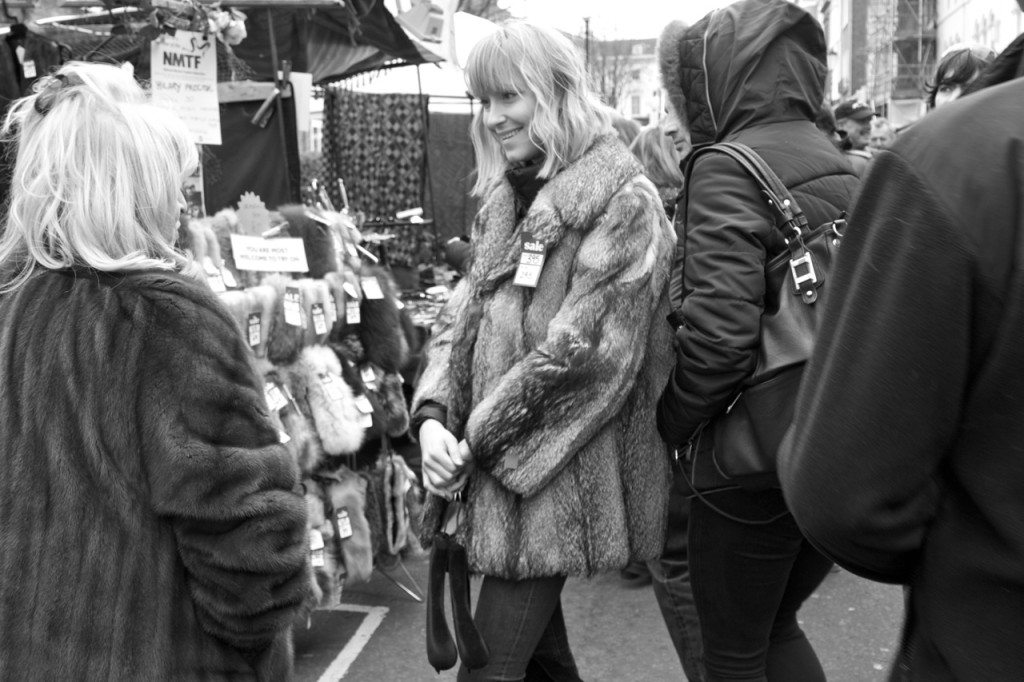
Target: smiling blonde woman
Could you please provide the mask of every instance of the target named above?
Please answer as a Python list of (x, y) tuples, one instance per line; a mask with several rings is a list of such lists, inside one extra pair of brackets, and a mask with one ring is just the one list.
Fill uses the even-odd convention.
[(434, 330), (426, 368), (414, 400), (414, 430), (421, 442), (425, 485), (432, 491), (423, 528), (432, 533), (446, 499), (461, 490), (466, 513), (455, 537), (467, 550), (470, 571), (484, 576), (474, 621), (491, 656), (484, 668), (459, 670), (459, 680), (515, 680), (538, 670), (559, 681), (580, 678), (568, 644), (559, 596), (566, 577), (621, 569), (632, 559), (647, 560), (661, 553), (669, 478), (666, 450), (655, 429), (654, 406), (672, 361), (666, 288), (675, 239), (655, 188), (613, 130), (605, 109), (589, 89), (581, 53), (559, 33), (526, 23), (508, 23), (475, 47), (466, 66), (470, 91), (484, 103), (472, 125), (479, 172), (475, 190), (483, 199), (473, 230), (471, 265)]

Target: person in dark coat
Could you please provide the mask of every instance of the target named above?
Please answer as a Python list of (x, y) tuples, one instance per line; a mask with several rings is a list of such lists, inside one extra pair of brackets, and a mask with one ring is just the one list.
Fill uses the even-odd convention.
[[(787, 186), (813, 226), (835, 219), (847, 208), (858, 182), (847, 161), (814, 124), (824, 92), (826, 49), (821, 27), (807, 12), (784, 0), (743, 0), (708, 15), (691, 28), (675, 22), (666, 27), (659, 41), (660, 69), (673, 111), (688, 124), (694, 149), (723, 140), (747, 144), (757, 152)], [(687, 195), (675, 213), (685, 239), (682, 306), (677, 312), (676, 365), (658, 407), (658, 426), (663, 437), (684, 458), (688, 443), (701, 431), (707, 444), (716, 419), (724, 414), (744, 379), (755, 369), (760, 337), (760, 320), (766, 292), (765, 262), (786, 248), (757, 186), (738, 163), (721, 153), (699, 156), (689, 171)], [(773, 473), (739, 484), (724, 478), (693, 497), (689, 527), (689, 552), (691, 579), (702, 631), (706, 679), (824, 680), (821, 665), (795, 619), (798, 608), (828, 573), (831, 563), (805, 541), (788, 510)]]
[(902, 643), (890, 679), (935, 682), (957, 680), (996, 681), (1024, 679), (1024, 387), (1024, 215), (1021, 180), (1024, 175), (1023, 40), (1017, 40), (988, 73), (988, 87), (941, 107), (901, 134), (895, 146), (879, 154), (854, 207), (833, 281), (839, 297), (830, 301), (798, 403), (792, 442), (780, 452), (780, 479), (796, 519), (811, 540), (843, 566), (865, 578), (910, 586)]
[(297, 469), (269, 418), (263, 383), (250, 365), (250, 353), (238, 327), (203, 280), (202, 269), (172, 248), (182, 204), (180, 185), (198, 161), (195, 147), (183, 123), (172, 114), (149, 104), (129, 73), (111, 65), (70, 63), (42, 80), (37, 93), (14, 103), (4, 126), (17, 148), (10, 205), (0, 246), (0, 433), (4, 462), (0, 489), (0, 679), (149, 680), (288, 680), (291, 676), (290, 624), (310, 589), (305, 503), (296, 491)]

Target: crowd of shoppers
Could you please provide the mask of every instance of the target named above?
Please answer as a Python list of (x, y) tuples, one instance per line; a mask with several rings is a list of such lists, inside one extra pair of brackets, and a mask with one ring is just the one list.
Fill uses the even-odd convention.
[[(1024, 389), (1024, 259), (1019, 178), (1024, 177), (1024, 35), (997, 56), (981, 46), (956, 45), (943, 55), (924, 95), (930, 114), (899, 133), (869, 105), (855, 99), (824, 105), (827, 53), (822, 27), (809, 13), (787, 0), (739, 0), (690, 26), (670, 21), (658, 41), (658, 64), (669, 107), (664, 124), (643, 129), (615, 117), (591, 90), (581, 52), (560, 33), (528, 22), (509, 21), (474, 45), (465, 67), (469, 90), (483, 103), (472, 123), (480, 207), (460, 279), (434, 329), (412, 407), (427, 497), (421, 526), (426, 543), (443, 529), (482, 580), (473, 619), (483, 655), (460, 666), (458, 680), (580, 680), (560, 602), (566, 578), (624, 569), (648, 576), (687, 680), (825, 680), (823, 669), (796, 616), (835, 562), (862, 577), (907, 585), (907, 617), (891, 677), (895, 680), (1024, 680), (1024, 420), (1020, 419)], [(183, 183), (198, 161), (182, 121), (152, 105), (129, 72), (113, 66), (72, 62), (43, 79), (8, 111), (2, 130), (15, 158), (0, 244), (0, 438), (6, 452), (0, 522), (0, 678), (289, 680), (292, 664), (290, 627), (310, 588), (305, 506), (293, 463), (268, 417), (262, 381), (251, 366), (245, 340), (190, 258), (174, 248)], [(762, 318), (774, 304), (765, 264), (789, 248), (770, 205), (746, 169), (720, 150), (727, 144), (749, 147), (777, 176), (813, 226), (848, 216), (817, 335), (775, 468), (740, 480), (713, 468), (696, 477), (698, 458), (730, 455), (729, 416), (763, 354)]]

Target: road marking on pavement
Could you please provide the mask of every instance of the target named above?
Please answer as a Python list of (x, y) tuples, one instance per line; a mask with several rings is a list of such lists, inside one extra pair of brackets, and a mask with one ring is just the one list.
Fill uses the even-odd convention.
[(349, 668), (364, 648), (389, 611), (388, 607), (358, 605), (354, 604), (339, 604), (322, 610), (358, 612), (367, 614), (354, 634), (320, 677), (318, 682), (337, 682), (345, 677)]

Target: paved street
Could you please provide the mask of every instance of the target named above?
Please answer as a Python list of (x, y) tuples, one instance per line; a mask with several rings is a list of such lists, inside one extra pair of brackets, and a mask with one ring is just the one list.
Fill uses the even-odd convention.
[[(424, 651), (424, 608), (377, 572), (369, 583), (346, 591), (336, 609), (315, 612), (312, 628), (297, 635), (297, 679), (304, 682), (347, 680), (357, 682), (452, 682), (456, 677), (453, 670), (437, 675), (428, 665)], [(681, 669), (668, 639), (651, 588), (626, 588), (614, 574), (587, 580), (570, 580), (564, 592), (563, 601), (569, 634), (583, 678), (589, 682), (666, 682), (682, 679)], [(831, 574), (801, 612), (801, 620), (817, 650), (831, 682), (874, 682), (884, 680), (897, 638), (902, 612), (902, 597), (900, 588), (867, 582), (843, 571)], [(406, 566), (419, 586), (425, 586), (426, 558), (409, 559)], [(400, 569), (391, 573), (408, 583)]]

